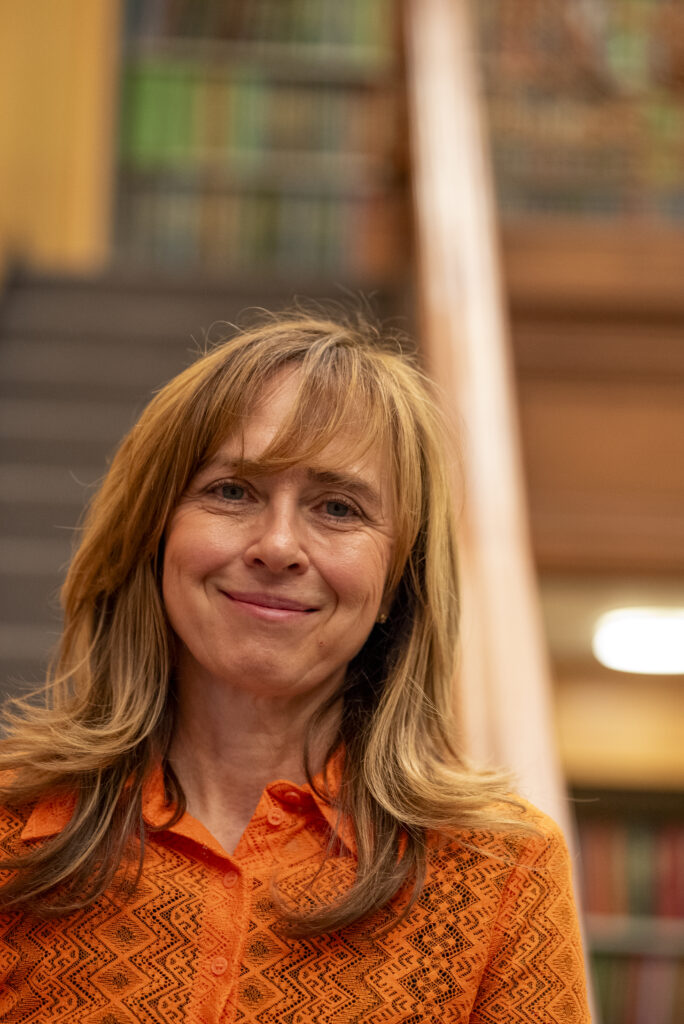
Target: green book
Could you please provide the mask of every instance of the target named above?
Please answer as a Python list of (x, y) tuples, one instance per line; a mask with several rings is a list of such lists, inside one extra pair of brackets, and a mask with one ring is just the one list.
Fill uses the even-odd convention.
[(147, 58), (130, 65), (124, 72), (121, 135), (122, 156), (127, 164), (142, 169), (163, 166), (187, 165), (195, 156), (195, 126), (200, 70), (197, 65), (161, 58)]
[(126, 123), (123, 132), (131, 165), (143, 169), (154, 164), (158, 159), (163, 111), (163, 88), (162, 79), (164, 64), (154, 60), (146, 60), (135, 63), (128, 69), (127, 78), (125, 119)]
[(160, 88), (159, 161), (168, 166), (185, 166), (196, 158), (194, 128), (196, 103), (200, 71), (199, 67), (180, 62), (167, 61), (164, 68)]
[(646, 823), (635, 822), (629, 824), (627, 831), (626, 860), (627, 892), (627, 913), (637, 915), (649, 915), (655, 913), (655, 873), (656, 869), (655, 856), (656, 855), (653, 829)]

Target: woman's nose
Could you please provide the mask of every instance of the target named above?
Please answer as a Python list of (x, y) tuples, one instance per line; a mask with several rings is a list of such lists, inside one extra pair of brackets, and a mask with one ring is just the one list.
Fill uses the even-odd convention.
[(255, 524), (255, 528), (244, 554), (245, 559), (249, 565), (261, 565), (273, 572), (288, 570), (304, 572), (310, 563), (302, 537), (302, 528), (295, 510), (270, 508), (263, 511)]

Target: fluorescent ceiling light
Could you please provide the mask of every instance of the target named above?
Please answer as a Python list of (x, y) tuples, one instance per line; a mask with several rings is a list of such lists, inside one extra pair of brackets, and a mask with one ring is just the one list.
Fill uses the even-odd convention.
[(599, 662), (609, 668), (630, 673), (677, 675), (684, 674), (684, 608), (670, 608), (636, 607), (613, 610), (601, 616), (596, 625), (592, 645), (593, 652)]

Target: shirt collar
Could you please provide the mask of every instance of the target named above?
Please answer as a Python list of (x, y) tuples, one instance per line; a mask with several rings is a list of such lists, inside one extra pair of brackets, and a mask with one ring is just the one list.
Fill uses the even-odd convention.
[[(314, 786), (307, 784), (299, 786), (280, 779), (266, 787), (269, 795), (283, 787), (302, 796), (302, 802), (312, 801), (331, 829), (335, 831), (348, 850), (356, 855), (356, 842), (354, 828), (351, 820), (342, 816), (333, 803), (341, 788), (344, 754), (341, 748), (333, 755), (326, 768), (313, 778)], [(40, 840), (58, 834), (67, 826), (74, 812), (76, 799), (73, 793), (48, 796), (39, 800), (29, 817), (20, 837), (24, 841)], [(164, 828), (172, 815), (173, 809), (167, 802), (162, 767), (158, 764), (143, 785), (143, 817), (147, 824), (157, 829)], [(197, 842), (221, 856), (225, 856), (225, 852), (212, 835), (199, 821), (186, 813), (167, 830)]]
[(24, 841), (43, 839), (61, 832), (69, 824), (75, 808), (76, 799), (74, 793), (65, 793), (42, 797), (35, 806), (26, 823), (20, 837)]

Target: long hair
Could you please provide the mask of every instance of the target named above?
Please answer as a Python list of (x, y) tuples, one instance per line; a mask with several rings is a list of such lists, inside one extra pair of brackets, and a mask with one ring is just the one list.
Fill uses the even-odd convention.
[[(2, 778), (0, 798), (18, 807), (51, 793), (75, 794), (75, 808), (68, 826), (58, 835), (5, 864), (15, 872), (0, 892), (3, 906), (50, 915), (81, 907), (101, 896), (136, 850), (139, 875), (145, 839), (141, 789), (151, 770), (166, 759), (174, 726), (173, 675), (174, 641), (159, 591), (165, 527), (190, 481), (255, 406), (266, 383), (284, 367), (300, 367), (298, 392), (292, 412), (260, 461), (281, 468), (321, 452), (342, 429), (358, 439), (359, 452), (379, 444), (388, 454), (395, 515), (395, 546), (387, 587), (393, 597), (387, 622), (377, 625), (349, 668), (342, 688), (340, 728), (327, 757), (342, 746), (344, 767), (340, 791), (330, 795), (341, 817), (354, 823), (359, 862), (355, 882), (336, 902), (307, 908), (280, 901), (291, 930), (308, 935), (349, 924), (388, 902), (410, 878), (417, 898), (425, 871), (429, 830), (513, 825), (505, 810), (507, 778), (493, 771), (474, 771), (459, 751), (452, 712), (459, 611), (452, 478), (444, 427), (428, 382), (395, 340), (357, 318), (345, 322), (295, 313), (274, 316), (214, 347), (158, 392), (122, 443), (85, 516), (80, 540), (63, 587), (64, 630), (41, 707), (19, 700), (12, 702), (7, 738), (0, 744), (0, 768), (13, 770)], [(180, 783), (166, 764), (169, 794), (177, 820), (186, 806)], [(327, 710), (318, 710), (310, 731)]]

